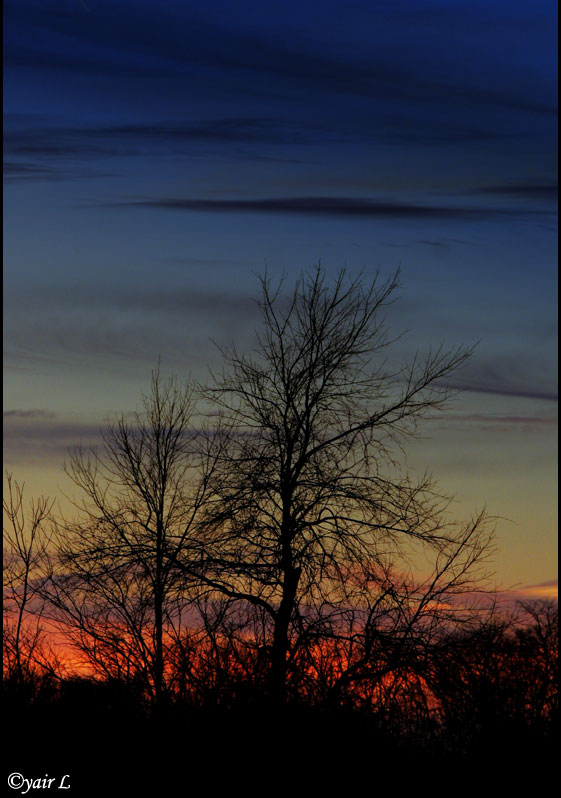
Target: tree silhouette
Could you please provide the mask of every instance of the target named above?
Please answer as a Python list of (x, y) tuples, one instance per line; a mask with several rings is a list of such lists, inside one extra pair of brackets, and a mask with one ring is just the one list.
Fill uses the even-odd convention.
[(427, 680), (430, 691), (436, 702), (445, 744), (453, 750), (479, 753), (499, 744), (506, 750), (527, 752), (527, 745), (555, 738), (558, 713), (558, 605), (550, 600), (536, 600), (531, 602), (521, 602), (508, 613), (495, 607), (479, 612), (465, 629), (452, 628), (432, 649), (428, 659)]
[[(66, 627), (73, 643), (84, 652), (97, 672), (111, 678), (143, 680), (155, 705), (160, 705), (165, 691), (165, 662), (167, 649), (181, 633), (188, 593), (184, 574), (180, 574), (172, 562), (189, 548), (193, 524), (205, 494), (205, 479), (196, 467), (191, 421), (195, 406), (191, 388), (180, 388), (173, 378), (163, 383), (157, 371), (153, 376), (150, 394), (142, 398), (143, 410), (120, 419), (103, 433), (103, 449), (75, 450), (66, 470), (82, 494), (75, 520), (59, 520), (50, 573), (43, 590), (55, 619)], [(200, 480), (191, 479), (195, 469)]]
[(58, 664), (49, 643), (43, 617), (43, 602), (38, 593), (50, 538), (48, 523), (54, 501), (44, 496), (30, 502), (27, 508), (24, 496), (24, 486), (15, 481), (10, 473), (6, 473), (6, 490), (3, 502), (3, 508), (6, 524), (3, 529), (3, 610), (4, 614), (3, 635), (3, 655), (4, 675), (13, 682), (21, 685), (35, 676), (58, 671)]
[[(441, 348), (400, 367), (390, 365), (386, 356), (392, 344), (382, 317), (398, 285), (397, 275), (386, 282), (351, 279), (343, 270), (331, 284), (319, 266), (313, 273), (301, 277), (288, 297), (263, 276), (259, 303), (262, 325), (254, 352), (249, 356), (232, 347), (222, 350), (224, 367), (203, 394), (220, 411), (210, 448), (213, 466), (209, 482), (210, 499), (200, 531), (198, 560), (175, 557), (185, 572), (221, 595), (253, 607), (262, 616), (263, 646), (269, 657), (269, 692), (279, 704), (285, 702), (290, 672), (294, 671), (299, 653), (311, 641), (341, 635), (340, 620), (351, 610), (360, 619), (366, 660), (371, 661), (374, 641), (402, 629), (402, 642), (414, 628), (426, 627), (429, 607), (448, 590), (465, 589), (482, 576), (478, 569), (490, 550), (491, 533), (483, 514), (464, 525), (447, 521), (447, 501), (428, 474), (416, 480), (399, 459), (406, 441), (417, 434), (417, 423), (445, 405), (451, 394), (445, 379), (468, 361), (470, 350)], [(421, 595), (403, 575), (419, 553), (434, 553), (436, 570)], [(407, 603), (398, 585), (407, 586)]]
[[(200, 392), (207, 411), (206, 426), (198, 421), (195, 391), (155, 374), (140, 411), (109, 424), (99, 449), (75, 449), (65, 469), (79, 492), (73, 517), (52, 518), (50, 501), (42, 498), (25, 509), (22, 489), (8, 476), (5, 516), (5, 674), (15, 742), (31, 727), (50, 727), (48, 762), (78, 724), (86, 735), (71, 741), (86, 753), (112, 730), (112, 751), (149, 749), (153, 760), (180, 758), (186, 745), (205, 763), (211, 758), (235, 766), (251, 741), (257, 760), (266, 761), (272, 747), (289, 761), (296, 734), (322, 752), (331, 745), (344, 763), (377, 749), (389, 772), (404, 760), (440, 766), (468, 753), (488, 759), (514, 751), (542, 757), (541, 746), (552, 744), (557, 725), (557, 609), (547, 602), (525, 604), (517, 618), (472, 594), (487, 588), (487, 559), (493, 551), (493, 521), (482, 511), (462, 523), (453, 519), (448, 498), (427, 473), (417, 477), (406, 461), (407, 444), (418, 434), (418, 423), (444, 408), (452, 395), (446, 381), (470, 358), (470, 349), (438, 349), (398, 366), (384, 319), (399, 282), (351, 278), (343, 271), (332, 281), (319, 269), (300, 278), (290, 293), (261, 278), (261, 328), (252, 353), (223, 349), (224, 366)], [(80, 651), (80, 661), (63, 669), (48, 646), (51, 631)], [(255, 728), (271, 719), (271, 703), (275, 710), (271, 734), (256, 740)], [(224, 743), (212, 748), (218, 723)], [(55, 674), (57, 679), (37, 679), (40, 673)]]

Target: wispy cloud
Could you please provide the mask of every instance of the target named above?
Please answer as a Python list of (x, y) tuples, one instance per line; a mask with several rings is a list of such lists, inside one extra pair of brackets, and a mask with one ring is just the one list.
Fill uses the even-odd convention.
[(24, 182), (53, 182), (79, 180), (94, 178), (119, 177), (119, 173), (85, 168), (81, 165), (66, 166), (58, 161), (47, 165), (31, 162), (3, 161), (3, 178), (5, 183)]
[(3, 175), (5, 179), (39, 178), (48, 179), (55, 177), (57, 173), (52, 168), (29, 162), (25, 162), (3, 161)]
[(559, 399), (555, 375), (555, 362), (549, 362), (551, 347), (544, 345), (544, 340), (552, 338), (551, 331), (543, 330), (541, 334), (535, 328), (529, 332), (534, 336), (533, 341), (535, 351), (530, 351), (525, 342), (519, 342), (520, 351), (507, 353), (498, 351), (493, 354), (482, 353), (478, 356), (477, 350), (471, 361), (461, 373), (447, 381), (449, 387), (460, 390), (511, 397), (515, 397), (555, 402)]
[(49, 465), (61, 465), (71, 449), (77, 446), (98, 446), (102, 440), (100, 431), (103, 425), (80, 421), (64, 421), (48, 411), (34, 410), (36, 411), (14, 410), (4, 414), (4, 463), (9, 467), (22, 464)]
[[(152, 280), (134, 285), (123, 283), (45, 283), (40, 281), (11, 288), (5, 315), (5, 365), (15, 369), (54, 366), (58, 368), (109, 370), (120, 369), (146, 372), (162, 354), (171, 367), (201, 372), (220, 359), (211, 339), (224, 344), (236, 339), (240, 345), (252, 347), (255, 327), (259, 326), (259, 309), (252, 290), (186, 288), (181, 274), (176, 285), (156, 285)], [(476, 393), (555, 402), (558, 397), (554, 370), (547, 360), (554, 331), (534, 326), (527, 331), (535, 351), (530, 354), (526, 345), (516, 353), (478, 351), (462, 372), (448, 381), (450, 388)], [(419, 305), (416, 297), (395, 304), (393, 320), (398, 329), (411, 323), (411, 314)], [(525, 413), (515, 412), (496, 424), (525, 423)], [(504, 320), (500, 319), (485, 332), (489, 338), (505, 332)], [(446, 337), (466, 333), (445, 316)], [(185, 258), (186, 266), (208, 268), (208, 262), (195, 258)], [(517, 320), (509, 317), (507, 333), (521, 335)], [(407, 349), (393, 355), (405, 358), (411, 350)], [(226, 262), (216, 261), (222, 267)]]
[(194, 370), (201, 378), (206, 372), (207, 365), (217, 359), (217, 350), (210, 338), (228, 343), (233, 337), (246, 341), (258, 319), (258, 307), (248, 293), (228, 293), (223, 290), (189, 290), (182, 287), (159, 288), (150, 284), (143, 287), (103, 284), (70, 286), (51, 283), (13, 289), (5, 316), (4, 361), (6, 369), (51, 369), (69, 371), (95, 370), (102, 373), (147, 374), (160, 355), (175, 370)]
[[(81, 126), (8, 118), (4, 150), (15, 161), (126, 157), (165, 152), (197, 154), (203, 147), (243, 159), (298, 162), (301, 154), (293, 148), (328, 143), (380, 143), (386, 146), (437, 148), (493, 142), (514, 147), (523, 156), (545, 138), (554, 147), (551, 119), (556, 113), (556, 89), (552, 72), (531, 57), (550, 34), (548, 15), (541, 9), (532, 12), (532, 28), (519, 8), (509, 11), (508, 22), (496, 7), (486, 11), (485, 20), (469, 3), (439, 8), (439, 14), (420, 14), (416, 2), (399, 3), (399, 12), (384, 3), (354, 4), (352, 14), (337, 13), (337, 4), (326, 3), (319, 26), (315, 9), (291, 1), (292, 15), (282, 3), (270, 3), (258, 12), (224, 2), (210, 9), (202, 5), (137, 3), (133, 16), (126, 2), (99, 0), (90, 15), (78, 4), (23, 0), (6, 4), (6, 76), (35, 73), (66, 82), (79, 73), (85, 86), (89, 79), (103, 85), (104, 110), (115, 108), (108, 119), (123, 119), (121, 90), (126, 86), (131, 96), (142, 93), (151, 121), (89, 125), (91, 107), (81, 106)], [(182, 121), (165, 119), (165, 108), (184, 109), (184, 98), (189, 96), (190, 116)], [(10, 179), (50, 179), (39, 163), (34, 170), (12, 172)], [(233, 108), (232, 98), (237, 112), (213, 117), (211, 108)], [(501, 28), (501, 51), (497, 54), (494, 29)], [(479, 41), (477, 62), (472, 56), (471, 39)], [(528, 48), (528, 57), (520, 57), (520, 46)]]
[(505, 599), (516, 602), (521, 601), (532, 601), (546, 599), (557, 601), (558, 597), (558, 579), (554, 579), (535, 584), (517, 586), (507, 593), (502, 593), (501, 596)]
[[(4, 461), (7, 466), (26, 464), (61, 466), (77, 448), (104, 450), (104, 441), (111, 426), (123, 413), (117, 412), (95, 420), (86, 420), (75, 414), (69, 419), (45, 410), (14, 410), (4, 414)], [(128, 411), (123, 414), (130, 426), (135, 424), (134, 411)], [(186, 435), (198, 434), (198, 427), (193, 427)]]
[[(24, 308), (35, 308), (38, 312), (48, 307), (53, 318), (58, 315), (57, 311), (65, 313), (78, 310), (101, 311), (107, 313), (131, 313), (143, 318), (148, 314), (170, 316), (187, 319), (192, 317), (205, 318), (212, 314), (218, 321), (221, 317), (227, 317), (229, 323), (237, 319), (257, 318), (257, 306), (253, 297), (247, 292), (234, 293), (218, 289), (185, 288), (185, 282), (181, 286), (131, 285), (107, 282), (93, 285), (85, 280), (83, 284), (64, 285), (57, 283), (44, 284), (39, 282), (34, 286), (27, 285), (12, 289), (10, 297), (11, 306), (23, 314)], [(190, 265), (207, 267), (211, 264), (228, 265), (228, 261), (187, 258), (173, 260)]]
[[(83, 126), (47, 124), (41, 119), (15, 117), (7, 114), (5, 118), (4, 152), (7, 159), (4, 164), (4, 179), (13, 181), (17, 179), (54, 180), (95, 177), (99, 175), (92, 169), (79, 168), (74, 162), (78, 159), (88, 162), (112, 158), (135, 158), (148, 155), (176, 155), (187, 156), (213, 153), (233, 159), (272, 163), (302, 163), (301, 157), (294, 157), (304, 148), (312, 149), (320, 144), (342, 145), (378, 142), (388, 145), (438, 145), (510, 137), (511, 133), (458, 128), (444, 121), (437, 124), (429, 119), (387, 119), (380, 126), (380, 119), (361, 119), (360, 124), (351, 125), (300, 116), (290, 120), (282, 115), (261, 116), (235, 115), (217, 118), (198, 118), (180, 121), (161, 120), (157, 122)], [(72, 170), (64, 164), (72, 160)]]
[(558, 186), (556, 182), (546, 183), (521, 182), (509, 184), (484, 186), (472, 189), (465, 193), (480, 195), (501, 196), (524, 199), (549, 200), (553, 200), (557, 198), (558, 194)]
[(558, 400), (558, 392), (552, 389), (536, 387), (534, 388), (526, 384), (517, 383), (513, 381), (510, 381), (506, 380), (489, 381), (485, 383), (474, 381), (451, 381), (447, 383), (448, 387), (456, 390), (510, 397), (514, 397), (557, 402)]
[(8, 129), (4, 136), (5, 152), (18, 156), (63, 157), (125, 156), (145, 154), (147, 148), (164, 150), (171, 146), (180, 151), (194, 144), (292, 144), (311, 143), (311, 133), (305, 134), (294, 125), (279, 119), (262, 117), (235, 116), (170, 122), (165, 120), (149, 123), (133, 123), (117, 125), (76, 126), (44, 125), (30, 125), (29, 120), (25, 128), (7, 116)]
[[(356, 7), (357, 21), (346, 32), (341, 15), (334, 16), (334, 8), (325, 7), (326, 23), (318, 27), (314, 9), (291, 4), (299, 13), (300, 26), (291, 26), (285, 7), (272, 5), (267, 15), (250, 14), (239, 8), (234, 16), (226, 4), (219, 4), (220, 12), (173, 4), (162, 8), (157, 16), (139, 4), (132, 19), (127, 5), (99, 1), (94, 14), (85, 15), (79, 5), (53, 11), (52, 2), (8, 7), (9, 22), (30, 31), (5, 49), (8, 66), (113, 74), (136, 71), (141, 79), (148, 75), (181, 74), (188, 78), (190, 68), (205, 69), (205, 78), (226, 79), (229, 87), (244, 91), (263, 91), (273, 80), (276, 90), (313, 92), (342, 93), (392, 101), (396, 99), (429, 103), (450, 103), (466, 107), (512, 108), (541, 113), (552, 113), (552, 105), (528, 91), (523, 81), (511, 80), (509, 91), (495, 89), (492, 80), (497, 58), (488, 47), (480, 48), (481, 67), (469, 74), (454, 64), (458, 45), (466, 46), (463, 23), (471, 28), (474, 34), (485, 37), (487, 25), (468, 8), (458, 7), (454, 26), (444, 8), (439, 16), (419, 18), (415, 5), (406, 3), (400, 10), (399, 28), (391, 12), (383, 7)], [(446, 75), (431, 68), (430, 50), (424, 49), (425, 59), (419, 59), (419, 24), (427, 41), (439, 41), (439, 57), (450, 65)], [(516, 48), (524, 29), (505, 31), (504, 38), (512, 70), (517, 73)], [(326, 47), (334, 30), (348, 43), (343, 47)], [(355, 50), (351, 58), (348, 42), (355, 40)], [(67, 47), (53, 47), (63, 36)], [(306, 32), (313, 29), (315, 35), (311, 45)], [(370, 32), (369, 42), (357, 22)], [(386, 42), (388, 31), (393, 46)]]
[(552, 416), (520, 415), (504, 415), (493, 413), (486, 414), (480, 413), (453, 414), (448, 413), (443, 420), (439, 420), (439, 425), (453, 426), (459, 423), (464, 424), (473, 424), (482, 429), (508, 427), (556, 427), (558, 423), (557, 418)]
[(5, 420), (18, 419), (33, 420), (37, 419), (44, 420), (56, 418), (56, 414), (49, 411), (37, 409), (30, 409), (28, 410), (20, 409), (3, 410), (3, 419)]
[(114, 202), (98, 203), (103, 207), (122, 207), (145, 208), (192, 212), (290, 214), (331, 217), (417, 219), (468, 220), (490, 220), (504, 218), (527, 218), (549, 217), (549, 212), (532, 209), (494, 208), (457, 206), (451, 205), (446, 206), (424, 205), (357, 198), (320, 196), (318, 197), (290, 197), (247, 199), (214, 199), (162, 197), (158, 198), (125, 200)]

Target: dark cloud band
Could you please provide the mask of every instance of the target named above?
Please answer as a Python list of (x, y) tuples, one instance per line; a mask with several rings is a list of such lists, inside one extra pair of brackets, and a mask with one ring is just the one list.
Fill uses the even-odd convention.
[(242, 200), (226, 199), (217, 200), (199, 199), (164, 198), (142, 199), (118, 202), (101, 203), (107, 207), (130, 207), (195, 212), (290, 214), (333, 217), (418, 219), (483, 220), (510, 217), (522, 217), (551, 216), (546, 212), (530, 209), (521, 209), (419, 205), (404, 203), (395, 203), (357, 198), (335, 197), (286, 197)]

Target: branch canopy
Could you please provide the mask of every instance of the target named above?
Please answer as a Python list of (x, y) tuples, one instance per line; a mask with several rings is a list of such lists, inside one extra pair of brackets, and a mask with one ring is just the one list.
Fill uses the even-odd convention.
[[(204, 512), (204, 571), (214, 586), (222, 582), (225, 595), (242, 595), (255, 603), (267, 602), (277, 625), (285, 602), (293, 620), (303, 606), (319, 606), (344, 594), (348, 568), (386, 569), (395, 557), (404, 557), (413, 544), (431, 548), (447, 561), (454, 562), (461, 551), (472, 564), (485, 547), (483, 534), (465, 534), (469, 526), (449, 523), (444, 518), (449, 499), (439, 493), (429, 475), (415, 480), (402, 465), (399, 455), (407, 439), (417, 434), (417, 423), (445, 405), (451, 394), (445, 380), (465, 364), (472, 352), (469, 348), (437, 349), (396, 367), (391, 359), (393, 340), (387, 331), (385, 315), (398, 287), (398, 273), (384, 282), (378, 273), (370, 283), (361, 275), (354, 280), (342, 269), (332, 282), (319, 266), (311, 273), (302, 275), (288, 296), (282, 282), (274, 288), (267, 274), (260, 279), (261, 326), (253, 353), (239, 353), (235, 346), (222, 350), (224, 365), (203, 394), (221, 409), (213, 441), (220, 450), (209, 486), (212, 499)], [(476, 526), (480, 530), (485, 520), (479, 516)]]

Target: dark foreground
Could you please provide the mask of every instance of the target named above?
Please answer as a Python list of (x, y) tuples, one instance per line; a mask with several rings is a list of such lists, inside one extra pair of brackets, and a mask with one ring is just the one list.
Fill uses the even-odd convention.
[(242, 791), (249, 796), (285, 791), (295, 795), (316, 795), (320, 792), (376, 795), (391, 789), (393, 794), (411, 790), (439, 793), (473, 788), (486, 794), (528, 781), (540, 786), (555, 763), (553, 726), (546, 733), (509, 724), (483, 729), (469, 741), (451, 743), (443, 736), (424, 739), (406, 730), (382, 729), (379, 719), (359, 713), (316, 708), (251, 706), (233, 709), (170, 707), (157, 718), (140, 711), (138, 707), (117, 705), (104, 695), (82, 687), (54, 700), (27, 704), (9, 695), (3, 724), (7, 734), (5, 779), (12, 775), (12, 788), (5, 786), (6, 794), (36, 796), (133, 796), (200, 795), (204, 792)]

